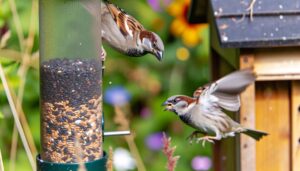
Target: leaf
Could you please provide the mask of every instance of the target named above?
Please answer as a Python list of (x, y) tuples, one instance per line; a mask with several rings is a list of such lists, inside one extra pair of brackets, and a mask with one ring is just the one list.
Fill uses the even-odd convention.
[(3, 119), (4, 117), (3, 113), (0, 111), (0, 119)]
[(4, 26), (5, 22), (1, 17), (0, 20), (0, 28)]

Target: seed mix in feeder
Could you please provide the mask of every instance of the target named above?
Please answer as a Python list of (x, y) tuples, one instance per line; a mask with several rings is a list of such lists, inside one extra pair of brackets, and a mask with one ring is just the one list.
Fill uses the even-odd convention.
[(43, 160), (60, 163), (78, 163), (78, 155), (80, 160), (81, 161), (86, 162), (101, 158), (102, 156), (102, 152), (101, 147), (102, 143), (101, 130), (102, 132), (101, 119), (102, 115), (101, 104), (101, 61), (96, 59), (92, 60), (84, 60), (78, 59), (74, 60), (70, 59), (54, 59), (43, 63), (42, 63), (40, 68), (41, 78), (41, 97), (42, 117), (41, 121), (42, 135), (42, 151), (41, 155)]

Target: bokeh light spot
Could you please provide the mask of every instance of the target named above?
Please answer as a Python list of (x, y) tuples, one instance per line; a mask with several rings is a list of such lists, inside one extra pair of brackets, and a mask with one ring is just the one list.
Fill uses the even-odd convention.
[(180, 47), (182, 48), (178, 48), (176, 52), (176, 56), (178, 60), (185, 61), (189, 59), (190, 55), (190, 53), (188, 49), (184, 47)]
[(161, 150), (161, 149), (163, 146), (162, 140), (163, 136), (163, 133), (161, 132), (158, 132), (154, 133), (148, 136), (145, 141), (148, 148), (154, 151), (156, 151)]
[(212, 166), (212, 162), (210, 158), (205, 156), (197, 156), (195, 157), (194, 157), (191, 163), (193, 169), (197, 171), (204, 171), (209, 170)]
[(109, 104), (116, 106), (122, 106), (128, 103), (131, 98), (131, 96), (130, 94), (124, 87), (120, 86), (112, 86), (108, 88), (107, 89), (104, 94), (104, 101)]
[(183, 42), (184, 44), (190, 47), (193, 47), (197, 45), (200, 41), (199, 34), (198, 36), (198, 31), (194, 29), (191, 29), (184, 31), (183, 36), (182, 34)]

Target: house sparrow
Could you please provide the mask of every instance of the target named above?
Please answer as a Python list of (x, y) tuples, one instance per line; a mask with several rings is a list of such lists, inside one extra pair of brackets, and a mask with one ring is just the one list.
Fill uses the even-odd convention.
[[(148, 53), (153, 54), (160, 62), (163, 57), (164, 45), (160, 37), (155, 33), (147, 30), (133, 17), (120, 8), (109, 2), (105, 1), (106, 2), (101, 2), (101, 28), (102, 40), (118, 51), (129, 56), (134, 57), (140, 57)], [(88, 12), (95, 16), (99, 15), (99, 11), (95, 11), (95, 8), (92, 3), (82, 0), (82, 5), (86, 8)]]
[(257, 140), (261, 139), (264, 136), (268, 135), (267, 133), (243, 127), (243, 126), (236, 122), (227, 115), (225, 114), (224, 110), (236, 112), (240, 109), (240, 101), (239, 94), (245, 90), (247, 86), (254, 82), (256, 77), (250, 69), (247, 69), (234, 72), (212, 83), (197, 89), (194, 93), (193, 97), (191, 97), (180, 95), (173, 96), (167, 99), (162, 106), (166, 106), (165, 110), (171, 111), (178, 115), (181, 120), (188, 125), (196, 129), (188, 138), (192, 141), (199, 133), (206, 135), (197, 139), (197, 142), (202, 141), (202, 146), (207, 141), (212, 143), (216, 140), (220, 140), (224, 138), (233, 136), (237, 133), (243, 133)]

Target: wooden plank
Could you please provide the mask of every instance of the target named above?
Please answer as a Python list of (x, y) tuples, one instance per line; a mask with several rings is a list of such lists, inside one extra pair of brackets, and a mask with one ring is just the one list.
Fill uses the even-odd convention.
[(300, 77), (300, 54), (299, 49), (291, 48), (280, 48), (278, 49), (265, 49), (259, 50), (255, 52), (255, 70), (258, 76), (258, 80), (290, 80), (299, 79)]
[(290, 114), (290, 102), (289, 89), (290, 87), (289, 82), (280, 81), (276, 82), (256, 82), (256, 129), (264, 131), (269, 133), (269, 135), (260, 141), (256, 143), (256, 167), (255, 171), (289, 171), (290, 169)]
[(285, 81), (290, 80), (288, 81), (293, 80), (300, 80), (300, 74), (298, 75), (294, 74), (296, 75), (274, 75), (276, 74), (272, 75), (266, 75), (258, 74), (257, 77), (257, 79), (255, 80), (260, 81), (272, 81), (287, 80)]
[(292, 165), (293, 171), (300, 171), (300, 81), (293, 81), (292, 84), (291, 96), (292, 108), (292, 150), (291, 149), (292, 157)]
[[(254, 85), (250, 85), (241, 95), (241, 101), (240, 118), (240, 124), (248, 128), (254, 128), (255, 126), (255, 89)], [(240, 153), (240, 170), (243, 171), (254, 171), (256, 167), (255, 158), (256, 147), (255, 144), (255, 140), (247, 136), (241, 134), (240, 139), (240, 147), (239, 145)], [(254, 63), (254, 55), (252, 54), (242, 54), (240, 58), (240, 69), (249, 68), (253, 67)]]

